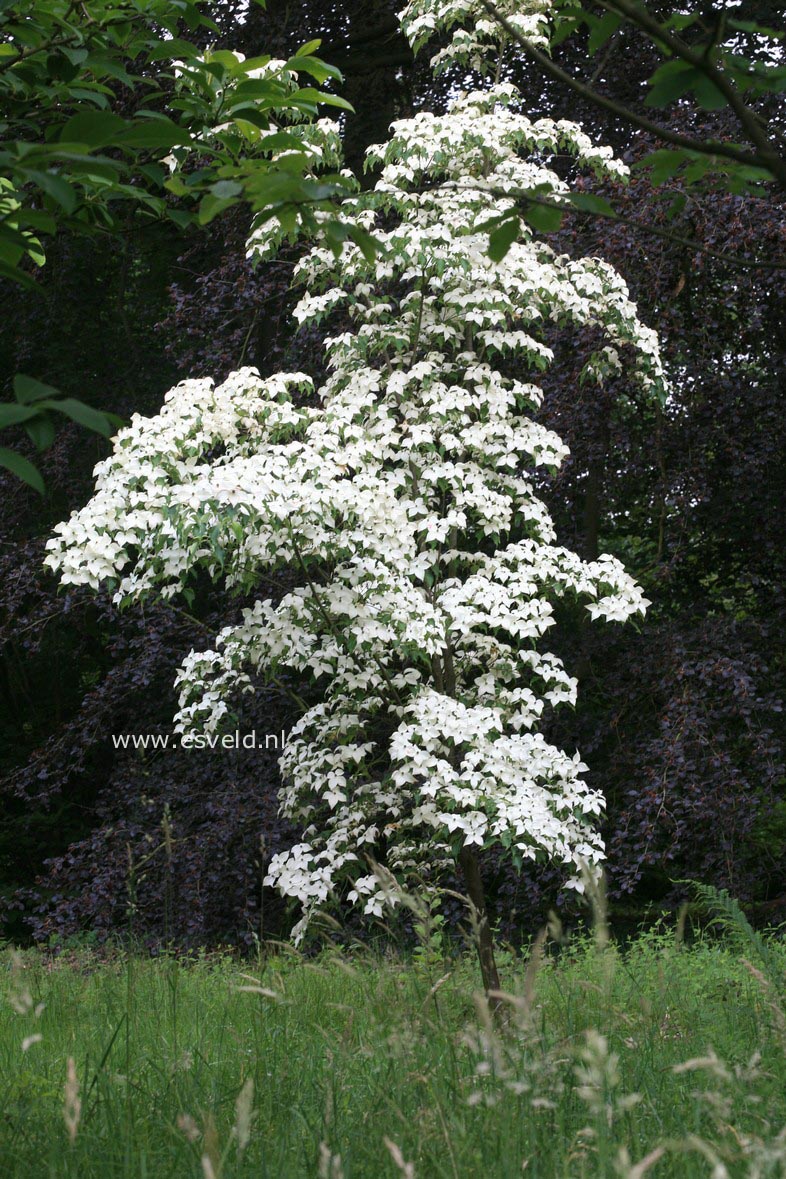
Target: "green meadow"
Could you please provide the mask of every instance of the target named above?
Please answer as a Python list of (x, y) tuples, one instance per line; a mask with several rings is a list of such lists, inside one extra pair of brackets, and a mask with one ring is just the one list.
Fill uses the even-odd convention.
[(780, 1176), (786, 1174), (786, 1032), (781, 985), (786, 959), (780, 940), (739, 928), (726, 937), (703, 933), (686, 945), (674, 929), (660, 928), (619, 947), (601, 937), (578, 936), (560, 945), (537, 943), (526, 954), (502, 953), (506, 994), (497, 1019), (479, 993), (473, 957), (444, 957), (434, 939), (408, 957), (329, 948), (309, 960), (281, 946), (251, 961), (222, 956), (146, 958), (118, 951), (108, 957), (78, 949), (53, 957), (38, 951), (3, 951), (0, 1032), (0, 1166), (6, 1179), (120, 1179), (231, 1179), (420, 1177), (426, 1179), (466, 1179), (477, 1176), (577, 1179), (587, 1176), (668, 1177)]

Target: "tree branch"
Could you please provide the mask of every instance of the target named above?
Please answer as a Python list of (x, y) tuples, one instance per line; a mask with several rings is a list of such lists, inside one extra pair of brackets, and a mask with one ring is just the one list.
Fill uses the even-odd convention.
[(624, 17), (656, 43), (665, 44), (675, 56), (691, 65), (706, 76), (724, 97), (750, 142), (755, 146), (760, 159), (766, 162), (766, 167), (782, 186), (786, 188), (786, 163), (775, 148), (759, 121), (755, 112), (744, 103), (738, 90), (723, 71), (717, 67), (708, 46), (701, 52), (695, 49), (663, 26), (642, 7), (627, 0), (598, 0), (601, 7)]
[(693, 139), (670, 130), (637, 113), (620, 103), (599, 93), (559, 67), (549, 57), (530, 42), (504, 17), (490, 0), (481, 0), (485, 9), (523, 50), (528, 57), (535, 62), (554, 79), (561, 82), (593, 104), (609, 111), (663, 141), (700, 154), (727, 158), (736, 162), (772, 171), (768, 162), (759, 154), (730, 143)]
[[(518, 194), (492, 188), (483, 188), (483, 192), (520, 203), (529, 203), (556, 210), (565, 213), (586, 213), (590, 216), (603, 218), (629, 226), (651, 236), (682, 246), (739, 269), (760, 269), (770, 271), (779, 271), (786, 270), (786, 262), (768, 261), (761, 259), (740, 257), (710, 248), (697, 241), (666, 230), (661, 230), (644, 222), (613, 211), (607, 212), (600, 210), (585, 211), (568, 203), (560, 203), (525, 193)], [(476, 187), (456, 184), (451, 186), (459, 190), (471, 188), (476, 191)]]

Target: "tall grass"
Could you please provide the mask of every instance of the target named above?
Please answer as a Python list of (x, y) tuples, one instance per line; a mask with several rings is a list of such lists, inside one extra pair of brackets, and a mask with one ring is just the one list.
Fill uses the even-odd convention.
[(327, 1179), (529, 1177), (548, 1179), (596, 1177), (786, 1176), (786, 1058), (782, 1000), (786, 953), (777, 939), (764, 939), (767, 972), (739, 942), (700, 937), (688, 948), (670, 930), (645, 933), (623, 951), (603, 938), (577, 938), (554, 953), (540, 944), (530, 957), (503, 956), (508, 1024), (500, 1028), (478, 995), (473, 960), (443, 961), (435, 947), (405, 962), (359, 950), (349, 958), (328, 950), (314, 962), (284, 950), (254, 967), (220, 955), (185, 961), (122, 956), (103, 962), (84, 951), (54, 961), (36, 952), (4, 953), (0, 1023), (0, 1174), (9, 1179), (145, 1177), (152, 1179), (284, 1179), (311, 1176)]

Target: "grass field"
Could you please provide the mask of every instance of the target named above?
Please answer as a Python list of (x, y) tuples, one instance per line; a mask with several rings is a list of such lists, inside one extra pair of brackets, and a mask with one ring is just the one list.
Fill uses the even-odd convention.
[(691, 946), (677, 944), (673, 930), (643, 935), (624, 950), (578, 938), (554, 954), (502, 961), (511, 995), (507, 1029), (496, 1030), (477, 995), (475, 966), (470, 957), (446, 963), (431, 949), (406, 962), (358, 950), (347, 957), (327, 951), (315, 962), (284, 951), (251, 964), (217, 956), (191, 961), (124, 956), (102, 963), (84, 950), (52, 960), (34, 951), (3, 951), (0, 1029), (0, 1173), (4, 1178), (217, 1177), (368, 1179), (385, 1176), (575, 1178), (586, 1176), (786, 1176), (786, 1032), (780, 983), (786, 956), (777, 940), (746, 947), (702, 937)]

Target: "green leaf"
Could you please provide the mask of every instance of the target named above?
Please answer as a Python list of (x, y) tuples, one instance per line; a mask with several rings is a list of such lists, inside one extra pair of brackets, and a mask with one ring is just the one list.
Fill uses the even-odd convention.
[(178, 175), (173, 175), (164, 181), (163, 187), (177, 196), (185, 196), (193, 191)]
[(580, 211), (600, 215), (616, 217), (616, 214), (610, 202), (604, 198), (594, 194), (584, 193), (571, 193), (568, 197), (571, 204)]
[(26, 232), (23, 235), (27, 242), (26, 251), (31, 260), (38, 266), (43, 266), (46, 261), (46, 256), (40, 241), (36, 236)]
[(176, 225), (181, 229), (185, 229), (194, 224), (194, 216), (189, 211), (167, 208), (166, 213), (167, 217)]
[(261, 69), (268, 65), (271, 60), (270, 55), (262, 55), (246, 59), (242, 62), (237, 62), (231, 71), (232, 75), (239, 78), (253, 70)]
[(667, 28), (677, 29), (679, 32), (690, 27), (700, 19), (700, 12), (694, 12), (690, 13), (675, 13), (662, 23)]
[(195, 64), (195, 48), (194, 43), (178, 38), (151, 42), (152, 47), (146, 56), (150, 62), (165, 61), (171, 62), (175, 59), (181, 59), (188, 64)]
[(198, 218), (199, 224), (204, 226), (214, 219), (216, 216), (235, 203), (232, 198), (220, 198), (209, 193), (204, 196), (199, 205)]
[(313, 103), (337, 107), (355, 113), (355, 108), (347, 100), (340, 96), (317, 90), (311, 87), (299, 88), (292, 94), (290, 100), (293, 105), (299, 105), (301, 101), (309, 104)]
[(702, 109), (711, 110), (718, 110), (727, 106), (727, 101), (725, 97), (712, 81), (707, 76), (700, 73), (692, 88), (695, 94), (697, 103)]
[(327, 243), (337, 257), (340, 253), (342, 244), (346, 241), (349, 236), (349, 227), (347, 223), (335, 220), (326, 222), (323, 230)]
[(71, 82), (79, 73), (79, 65), (70, 60), (68, 56), (61, 52), (53, 52), (46, 58), (46, 67), (50, 78), (67, 83)]
[(66, 46), (62, 50), (63, 54), (68, 58), (71, 63), (78, 66), (83, 64), (88, 57), (88, 50), (83, 46), (72, 47)]
[(55, 234), (57, 227), (57, 222), (51, 214), (41, 209), (34, 209), (22, 208), (14, 213), (16, 223), (22, 228), (31, 228), (44, 233)]
[(671, 59), (659, 67), (649, 80), (650, 90), (645, 100), (645, 105), (655, 107), (664, 107), (681, 96), (693, 87), (697, 78), (702, 76), (693, 65), (680, 59)]
[(614, 12), (607, 12), (603, 17), (599, 19), (590, 32), (588, 43), (588, 50), (591, 55), (596, 53), (599, 48), (612, 36), (623, 23), (624, 18)]
[(665, 148), (649, 154), (634, 165), (636, 169), (646, 169), (650, 171), (653, 184), (660, 184), (674, 176), (679, 170), (692, 156), (685, 151)]
[(68, 215), (73, 214), (78, 202), (78, 196), (76, 190), (58, 174), (51, 172), (31, 171), (26, 174), (30, 179), (49, 196), (57, 202)]
[(216, 62), (226, 70), (233, 70), (238, 64), (237, 58), (231, 51), (218, 49), (210, 51), (210, 63)]
[(209, 191), (212, 195), (220, 200), (229, 200), (240, 195), (243, 190), (242, 185), (236, 181), (227, 179), (218, 181), (211, 186)]
[(16, 233), (5, 226), (0, 226), (0, 261), (11, 268), (15, 268), (26, 254), (26, 245), (19, 245), (12, 239), (21, 237), (21, 235)]
[(318, 84), (322, 84), (329, 79), (341, 80), (342, 74), (337, 68), (322, 61), (318, 58), (308, 55), (298, 55), (288, 60), (286, 64), (288, 68), (307, 73), (314, 77)]
[(16, 283), (24, 289), (39, 292), (39, 287), (32, 277), (0, 257), (0, 277)]
[(479, 233), (482, 232), (488, 232), (498, 227), (508, 220), (511, 214), (509, 213), (503, 213), (484, 220), (474, 226), (474, 231)]
[(0, 448), (0, 466), (5, 468), (43, 495), (44, 491), (44, 483), (39, 471), (29, 460), (6, 448)]
[[(242, 130), (242, 125), (250, 124), (255, 128), (265, 131), (270, 129), (270, 115), (253, 105), (249, 105), (248, 101), (244, 99), (238, 104), (232, 104), (229, 109), (230, 120), (235, 124), (234, 131)], [(302, 147), (302, 143), (298, 140), (298, 146)], [(221, 132), (219, 137), (225, 133)]]
[(758, 34), (770, 38), (778, 40), (782, 40), (786, 37), (786, 33), (781, 29), (776, 29), (772, 27), (761, 25), (751, 21), (728, 19), (727, 23), (731, 27), (738, 30)]
[(250, 174), (246, 183), (246, 197), (250, 199), (255, 210), (265, 209), (281, 202), (306, 199), (305, 184), (301, 178), (290, 173), (264, 168)]
[(373, 236), (360, 226), (354, 225), (348, 225), (348, 237), (360, 250), (366, 260), (372, 262), (379, 253), (382, 245)]
[(518, 217), (511, 217), (491, 232), (489, 239), (488, 256), (495, 262), (501, 261), (508, 252), (509, 248), (519, 235), (520, 231), (520, 222)]
[(170, 148), (183, 145), (188, 145), (192, 142), (188, 131), (168, 119), (146, 118), (138, 120), (116, 135), (114, 142), (122, 146), (152, 148)]
[(281, 88), (270, 79), (258, 78), (239, 82), (234, 88), (230, 95), (233, 105), (237, 105), (245, 101), (260, 109), (266, 109), (278, 105), (282, 100)]
[(160, 164), (149, 164), (138, 166), (138, 173), (146, 178), (154, 187), (162, 187), (165, 179), (169, 173)]
[(104, 111), (109, 111), (109, 103), (107, 95), (112, 96), (111, 89), (102, 85), (94, 84), (91, 86), (71, 87), (70, 92), (71, 100), (76, 99), (99, 108)]
[(136, 79), (130, 75), (122, 62), (116, 60), (106, 52), (91, 52), (85, 62), (85, 66), (96, 78), (109, 77), (121, 82), (130, 87), (134, 85)]
[(322, 43), (320, 39), (315, 39), (308, 42), (296, 51), (295, 57), (306, 56), (310, 56), (319, 49)]
[(710, 157), (696, 156), (689, 161), (683, 173), (682, 177), (686, 183), (692, 183), (703, 178), (706, 174), (714, 169), (714, 163)]
[(542, 232), (555, 232), (561, 227), (563, 212), (555, 207), (530, 203), (523, 212), (524, 219), (534, 228)]
[(18, 373), (14, 376), (13, 381), (14, 394), (18, 403), (25, 405), (29, 405), (47, 398), (57, 398), (61, 396), (60, 391), (53, 387), (23, 374)]
[(556, 47), (561, 44), (574, 34), (580, 26), (582, 22), (578, 17), (571, 15), (560, 16), (560, 18), (554, 33), (550, 39), (550, 44), (552, 48)]
[(42, 451), (49, 447), (55, 438), (55, 428), (51, 417), (47, 414), (42, 413), (25, 424), (24, 428), (38, 450)]
[(90, 111), (77, 114), (66, 121), (61, 131), (59, 139), (61, 143), (83, 143), (89, 147), (102, 147), (115, 141), (127, 125), (124, 120), (117, 115), (107, 111)]
[(278, 131), (263, 137), (258, 141), (257, 147), (262, 151), (269, 151), (294, 150), (303, 152), (303, 141), (289, 132), (283, 131)]
[(108, 437), (112, 435), (112, 428), (106, 415), (78, 400), (73, 398), (58, 398), (60, 399), (41, 401), (41, 406), (62, 413), (78, 424), (92, 431)]
[(36, 416), (38, 411), (35, 407), (12, 403), (0, 403), (0, 428), (16, 425)]

